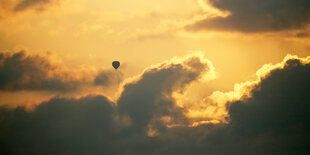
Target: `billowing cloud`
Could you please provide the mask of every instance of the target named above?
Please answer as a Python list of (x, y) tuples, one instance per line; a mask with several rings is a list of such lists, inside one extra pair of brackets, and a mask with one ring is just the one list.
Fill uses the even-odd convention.
[[(184, 111), (176, 105), (175, 100), (173, 97), (173, 92), (182, 92), (188, 84), (203, 77), (210, 69), (209, 63), (199, 55), (189, 56), (182, 59), (173, 59), (169, 62), (165, 62), (152, 67), (146, 70), (141, 76), (138, 81), (131, 83), (125, 85), (120, 97), (118, 100), (118, 110), (121, 115), (129, 116), (133, 125), (137, 128), (136, 131), (146, 130), (147, 125), (156, 125), (166, 125), (160, 122), (165, 122), (170, 125), (174, 125), (180, 123), (182, 124), (187, 123), (186, 119), (183, 115)], [(154, 124), (149, 124), (151, 120)]]
[(307, 143), (310, 139), (310, 127), (309, 123), (310, 117), (310, 98), (309, 94), (310, 82), (308, 79), (310, 78), (310, 57), (307, 59), (299, 59), (296, 57), (292, 57), (283, 62), (281, 68), (276, 68), (272, 70), (251, 90), (251, 97), (233, 102), (229, 108), (230, 122), (230, 132), (243, 139), (242, 140), (239, 145), (241, 148), (246, 142), (249, 147), (247, 148), (248, 153), (263, 153), (264, 149), (271, 153), (282, 152), (292, 154), (302, 154), (310, 151)]
[[(309, 124), (310, 118), (309, 112), (310, 108), (310, 98), (309, 94), (310, 82), (310, 57), (306, 58), (299, 58), (295, 56), (287, 56), (284, 61), (275, 65), (268, 64), (263, 67), (257, 72), (259, 77), (258, 81), (248, 82), (238, 85), (244, 89), (235, 89), (235, 94), (238, 98), (229, 96), (234, 94), (230, 93), (222, 94), (228, 96), (227, 101), (231, 101), (226, 104), (228, 112), (227, 124), (208, 124), (200, 125), (191, 128), (187, 127), (178, 127), (170, 128), (158, 136), (164, 145), (157, 147), (158, 154), (308, 154), (310, 151), (308, 142), (310, 139), (310, 128)], [(245, 95), (239, 96), (240, 91)]]
[(192, 82), (202, 77), (209, 69), (208, 65), (199, 57), (191, 56), (180, 60), (168, 61), (145, 70), (141, 75), (130, 81), (126, 82), (116, 104), (101, 95), (84, 97), (77, 99), (56, 98), (39, 105), (33, 112), (27, 112), (24, 108), (8, 109), (2, 107), (0, 111), (0, 149), (2, 154), (53, 154), (61, 152), (65, 154), (305, 154), (309, 153), (310, 128), (309, 124), (310, 118), (309, 108), (310, 97), (309, 93), (310, 81), (310, 58), (303, 59), (291, 56), (287, 57), (283, 62), (276, 65), (265, 65), (259, 72), (261, 76), (257, 82), (251, 83), (250, 91), (246, 95), (227, 104), (228, 113), (227, 124), (205, 124), (192, 127), (181, 125), (168, 127), (169, 121), (186, 124), (187, 119), (182, 108), (177, 106), (171, 92), (177, 91), (181, 92)]
[(74, 89), (83, 83), (86, 83), (88, 77), (79, 77), (82, 76), (73, 71), (67, 70), (64, 66), (60, 65), (54, 64), (46, 57), (38, 55), (29, 55), (26, 51), (22, 50), (17, 52), (9, 52), (0, 54), (0, 89), (9, 91), (24, 90), (67, 90)]
[(221, 152), (225, 154), (227, 153), (238, 154), (242, 153), (247, 154), (306, 154), (310, 152), (308, 142), (310, 138), (310, 128), (309, 123), (310, 117), (309, 112), (310, 108), (309, 104), (310, 98), (309, 93), (310, 83), (308, 79), (310, 78), (310, 57), (304, 59), (293, 56), (287, 56), (282, 63), (274, 65), (267, 64), (257, 72), (259, 76), (259, 80), (254, 82), (243, 85), (251, 88), (249, 93), (239, 99), (229, 103), (227, 107), (229, 115), (228, 120), (228, 124), (220, 130), (206, 136), (205, 141), (209, 141), (208, 139), (216, 138), (218, 142), (231, 149)]
[(218, 17), (201, 20), (190, 26), (189, 25), (189, 29), (196, 30), (226, 30), (230, 31), (253, 32), (280, 31), (282, 30), (297, 29), (303, 28), (310, 23), (310, 2), (307, 0), (267, 0), (269, 1), (253, 0), (250, 1), (246, 0), (238, 0), (234, 1), (228, 0), (208, 0), (208, 3), (221, 10), (229, 11), (231, 14), (226, 17)]
[[(74, 99), (63, 99), (57, 98), (53, 99), (48, 102), (40, 104), (34, 112), (27, 112), (22, 108), (18, 108), (12, 111), (4, 108), (1, 109), (0, 115), (1, 119), (0, 123), (1, 133), (0, 139), (1, 147), (1, 154), (57, 154), (60, 150), (64, 149), (66, 150), (60, 151), (65, 154), (87, 154), (87, 152), (95, 148), (94, 153), (98, 150), (97, 154), (103, 150), (107, 153), (116, 149), (111, 142), (115, 136), (113, 133), (119, 130), (115, 120), (115, 112), (112, 102), (102, 96), (89, 96), (78, 100)], [(97, 150), (99, 146), (101, 149)], [(68, 147), (72, 148), (67, 150)]]
[(0, 90), (5, 91), (32, 90), (59, 91), (67, 91), (74, 90), (83, 86), (101, 85), (103, 87), (119, 83), (121, 79), (121, 73), (117, 74), (107, 70), (98, 71), (96, 70), (86, 68), (78, 69), (70, 69), (61, 63), (55, 62), (49, 55), (45, 55), (31, 54), (23, 50), (15, 52), (4, 52), (0, 53)]
[[(84, 154), (89, 152), (96, 153), (147, 153), (147, 149), (136, 150), (140, 143), (149, 143), (151, 148), (158, 140), (152, 137), (167, 129), (166, 125), (172, 122), (177, 123), (186, 123), (186, 119), (181, 108), (176, 105), (172, 96), (172, 92), (177, 91), (181, 91), (190, 83), (201, 78), (209, 70), (208, 63), (200, 56), (195, 55), (182, 58), (176, 58), (151, 67), (147, 69), (139, 76), (125, 83), (117, 103), (113, 103), (105, 97), (101, 95), (93, 96), (89, 96), (77, 99), (72, 99), (56, 98), (41, 104), (32, 112), (28, 112), (23, 108), (11, 109), (1, 108), (0, 119), (1, 144), (3, 153), (23, 154), (44, 153), (48, 147), (48, 153), (54, 153), (61, 149), (66, 148), (68, 143), (73, 148), (80, 148), (75, 151), (70, 149), (64, 153), (73, 154)], [(44, 145), (34, 145), (38, 141), (42, 141)], [(16, 138), (24, 140), (15, 143)], [(85, 147), (79, 147), (79, 145), (85, 145)], [(53, 143), (57, 141), (62, 141), (59, 143)], [(127, 149), (116, 149), (122, 147)], [(17, 135), (22, 131), (22, 135)], [(31, 134), (31, 132), (36, 132), (36, 134)], [(28, 143), (31, 147), (27, 147)]]

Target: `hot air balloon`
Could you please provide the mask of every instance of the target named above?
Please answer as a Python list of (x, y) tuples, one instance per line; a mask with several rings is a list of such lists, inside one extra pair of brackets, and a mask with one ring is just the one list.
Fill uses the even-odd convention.
[(120, 65), (120, 62), (118, 61), (114, 61), (113, 60), (112, 65), (115, 69), (116, 71), (117, 69)]

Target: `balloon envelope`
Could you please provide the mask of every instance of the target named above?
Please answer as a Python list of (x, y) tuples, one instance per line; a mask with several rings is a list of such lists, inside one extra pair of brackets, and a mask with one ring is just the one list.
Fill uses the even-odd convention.
[(112, 65), (115, 69), (115, 70), (120, 66), (120, 62), (118, 61), (114, 61), (113, 60)]

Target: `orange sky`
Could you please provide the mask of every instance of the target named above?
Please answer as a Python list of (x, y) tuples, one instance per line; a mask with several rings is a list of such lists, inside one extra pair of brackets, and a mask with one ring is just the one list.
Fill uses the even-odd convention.
[[(310, 0), (304, 0), (112, 0), (0, 0), (0, 154), (191, 154), (310, 154), (310, 105)], [(120, 61), (120, 66), (116, 71), (112, 66), (112, 61)]]
[[(299, 29), (284, 29), (280, 31), (252, 32), (244, 32), (237, 30), (220, 30), (212, 29), (194, 30), (188, 27), (200, 21), (216, 18), (227, 18), (234, 14), (228, 10), (222, 10), (211, 5), (208, 1), (198, 0), (151, 0), (147, 1), (141, 0), (126, 1), (122, 0), (111, 1), (105, 0), (64, 0), (62, 1), (48, 1), (48, 3), (36, 3), (32, 5), (26, 5), (21, 9), (17, 11), (13, 9), (18, 1), (8, 1), (6, 5), (8, 9), (3, 9), (0, 24), (0, 50), (10, 52), (25, 48), (29, 54), (39, 54), (51, 52), (53, 61), (60, 63), (68, 69), (77, 70), (89, 69), (95, 72), (99, 70), (112, 70), (111, 62), (118, 59), (121, 63), (119, 70), (122, 74), (122, 80), (138, 75), (150, 66), (175, 57), (182, 57), (186, 55), (199, 52), (203, 54), (205, 59), (211, 62), (215, 69), (216, 77), (211, 80), (203, 81), (190, 88), (196, 92), (189, 95), (193, 98), (203, 98), (215, 91), (228, 91), (233, 90), (234, 84), (256, 79), (255, 73), (263, 64), (281, 62), (288, 53), (302, 57), (309, 56), (310, 42), (309, 36), (297, 37), (297, 34), (309, 32), (309, 25)], [(103, 88), (86, 88), (76, 94), (101, 93), (113, 98), (118, 91), (119, 83)], [(12, 95), (25, 96), (25, 93), (31, 96), (36, 92), (5, 92), (1, 93), (3, 99), (11, 100)], [(19, 97), (18, 102), (28, 102), (29, 98), (23, 101)], [(65, 96), (75, 96), (75, 94), (61, 94)], [(51, 98), (49, 93), (42, 98)], [(38, 92), (41, 97), (42, 92)]]

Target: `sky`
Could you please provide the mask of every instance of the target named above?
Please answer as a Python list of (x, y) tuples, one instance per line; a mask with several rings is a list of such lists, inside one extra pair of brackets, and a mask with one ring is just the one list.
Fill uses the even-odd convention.
[[(0, 154), (308, 154), (310, 135), (310, 93), (310, 0), (271, 0), (267, 1), (255, 0), (128, 0), (0, 0), (0, 150)], [(120, 67), (116, 70), (111, 66), (114, 60), (120, 61)]]

